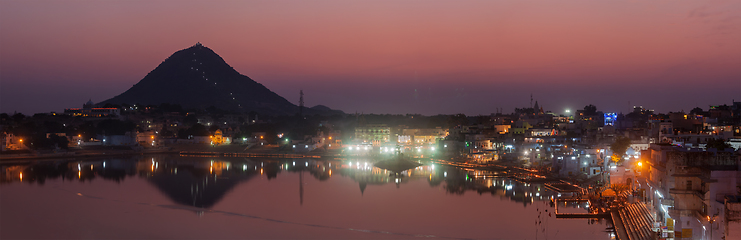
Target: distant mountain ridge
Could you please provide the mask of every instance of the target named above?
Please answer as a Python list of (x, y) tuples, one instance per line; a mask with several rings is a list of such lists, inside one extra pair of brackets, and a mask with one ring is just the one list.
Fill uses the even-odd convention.
[[(217, 54), (209, 48), (198, 43), (193, 46), (176, 52), (169, 57), (137, 83), (129, 89), (121, 94), (100, 103), (101, 105), (106, 103), (119, 104), (126, 103), (131, 104), (158, 105), (164, 103), (179, 104), (185, 108), (194, 108), (203, 109), (213, 106), (226, 110), (242, 112), (254, 111), (262, 114), (279, 115), (293, 115), (299, 113), (299, 107), (273, 92), (261, 84), (238, 72), (229, 65)], [(303, 111), (305, 115), (342, 113), (342, 111), (321, 107), (316, 109), (307, 107)]]

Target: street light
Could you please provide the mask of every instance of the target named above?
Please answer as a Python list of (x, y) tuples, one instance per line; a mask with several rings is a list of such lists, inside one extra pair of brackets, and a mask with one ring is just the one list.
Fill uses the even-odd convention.
[(710, 216), (706, 216), (708, 221), (710, 224), (710, 239), (712, 240), (713, 238), (712, 239), (713, 229), (713, 224), (716, 220), (715, 218), (719, 217), (718, 216), (717, 214), (713, 214), (715, 215), (711, 218)]

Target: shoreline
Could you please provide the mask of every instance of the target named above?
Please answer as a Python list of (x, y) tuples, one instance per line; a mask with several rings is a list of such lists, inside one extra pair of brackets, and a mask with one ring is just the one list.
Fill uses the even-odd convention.
[(39, 160), (63, 159), (68, 158), (84, 158), (107, 157), (130, 156), (138, 155), (159, 154), (177, 154), (181, 151), (163, 150), (165, 151), (135, 151), (125, 152), (103, 151), (99, 151), (81, 154), (71, 153), (57, 153), (34, 155), (33, 153), (27, 154), (15, 154), (8, 156), (0, 156), (0, 164), (7, 163), (21, 162)]

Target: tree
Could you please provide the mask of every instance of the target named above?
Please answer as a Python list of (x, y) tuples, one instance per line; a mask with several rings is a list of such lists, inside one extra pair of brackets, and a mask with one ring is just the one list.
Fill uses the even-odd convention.
[(215, 125), (212, 125), (209, 129), (210, 132), (214, 132), (220, 129), (219, 126), (214, 124)]
[(727, 143), (722, 139), (718, 139), (712, 138), (713, 139), (708, 139), (707, 143), (706, 148), (714, 148), (718, 150), (723, 151), (727, 148), (731, 148), (731, 145)]
[(69, 140), (65, 137), (62, 137), (55, 134), (51, 134), (49, 137), (50, 142), (58, 147), (62, 149), (68, 149)]
[(196, 123), (190, 128), (186, 131), (186, 135), (201, 136), (208, 136), (211, 134), (210, 133), (206, 127), (204, 125)]
[(616, 139), (610, 146), (610, 147), (613, 152), (613, 160), (617, 163), (621, 163), (626, 152), (631, 143), (631, 140), (627, 137), (618, 136)]
[(198, 123), (198, 119), (195, 114), (189, 114), (183, 119), (183, 123), (186, 125), (193, 125)]
[(590, 104), (584, 107), (584, 114), (587, 115), (595, 115), (597, 111), (597, 110), (596, 106)]
[(630, 190), (630, 186), (626, 184), (611, 184), (610, 187), (616, 194), (618, 196)]
[(460, 125), (462, 126), (464, 125), (468, 125), (468, 120), (466, 115), (461, 113), (460, 114), (452, 115), (448, 118), (448, 126), (449, 128), (453, 128)]
[(136, 124), (130, 121), (123, 121), (117, 120), (107, 119), (100, 122), (97, 126), (98, 130), (97, 133), (107, 135), (123, 135), (127, 132), (132, 132), (136, 128)]
[(26, 116), (21, 113), (17, 113), (13, 115), (12, 116), (12, 117), (15, 123), (18, 123), (22, 121)]
[(699, 115), (704, 115), (704, 112), (702, 108), (696, 107), (694, 108), (689, 112), (690, 114)]

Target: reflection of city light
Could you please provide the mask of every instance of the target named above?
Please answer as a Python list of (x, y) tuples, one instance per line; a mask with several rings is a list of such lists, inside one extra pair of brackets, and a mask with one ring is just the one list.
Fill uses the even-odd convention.
[(332, 173), (332, 172), (331, 168), (328, 173), (329, 175), (330, 177)]
[(22, 171), (19, 175), (20, 181), (24, 180), (23, 179), (23, 176)]
[(263, 173), (263, 169), (261, 167), (260, 172), (261, 176)]
[(78, 178), (81, 178), (81, 171), (78, 171)]
[(444, 177), (447, 177), (447, 172), (444, 172)]

